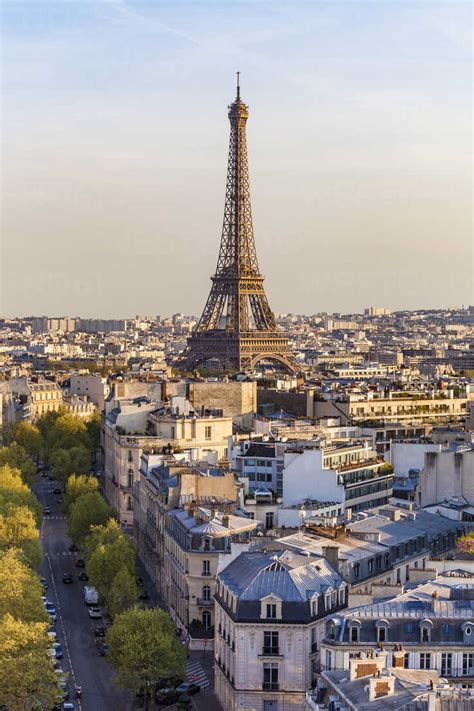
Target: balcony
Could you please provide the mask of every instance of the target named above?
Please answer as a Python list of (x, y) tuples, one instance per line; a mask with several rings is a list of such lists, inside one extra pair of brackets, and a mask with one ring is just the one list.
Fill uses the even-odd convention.
[(197, 600), (197, 604), (200, 606), (212, 606), (213, 604), (213, 599), (211, 598), (199, 598), (198, 596)]
[(262, 686), (262, 690), (267, 691), (278, 691), (279, 689), (279, 683), (275, 682), (263, 682)]
[(278, 646), (263, 646), (261, 655), (259, 656), (280, 656), (280, 651)]

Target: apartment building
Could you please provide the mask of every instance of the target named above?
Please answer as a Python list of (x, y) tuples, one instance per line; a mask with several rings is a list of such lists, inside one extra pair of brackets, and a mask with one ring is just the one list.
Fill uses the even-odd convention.
[(178, 407), (164, 407), (157, 409), (155, 402), (146, 397), (140, 397), (133, 400), (120, 401), (103, 419), (104, 481), (104, 493), (109, 502), (118, 512), (122, 523), (133, 526), (133, 486), (139, 477), (141, 456), (144, 451), (155, 453), (166, 453), (181, 452), (188, 460), (216, 462), (227, 456), (228, 439), (232, 433), (232, 417), (224, 417), (218, 412), (207, 410), (198, 416), (189, 406), (183, 413)]
[(354, 513), (371, 507), (387, 503), (392, 494), (392, 467), (365, 442), (336, 443), (327, 445), (323, 442), (315, 442), (312, 446), (308, 443), (285, 450), (283, 474), (283, 506), (298, 504), (306, 499), (317, 499), (321, 501), (343, 502), (345, 510)]
[(165, 518), (164, 543), (163, 591), (168, 610), (183, 638), (187, 640), (191, 648), (205, 648), (213, 645), (215, 620), (214, 599), (217, 574), (235, 557), (248, 548), (251, 538), (257, 532), (257, 523), (241, 515), (232, 514), (230, 505), (221, 510), (216, 506), (208, 508), (191, 504), (184, 509), (172, 509)]
[(470, 444), (461, 444), (437, 451), (425, 452), (424, 465), (420, 473), (416, 495), (416, 500), (419, 506), (430, 506), (451, 499), (456, 499), (474, 506), (474, 450)]
[(468, 414), (468, 397), (454, 397), (452, 391), (442, 391), (432, 394), (421, 392), (402, 391), (390, 393), (389, 397), (384, 396), (382, 391), (378, 393), (358, 394), (341, 394), (322, 397), (313, 390), (308, 390), (307, 397), (307, 415), (313, 419), (318, 419), (330, 417), (339, 417), (342, 425), (351, 423), (386, 422), (397, 422), (414, 424), (451, 422), (451, 423), (464, 421)]
[(295, 711), (302, 708), (306, 690), (312, 685), (318, 667), (319, 643), (324, 631), (324, 617), (343, 609), (347, 603), (347, 585), (326, 560), (313, 561), (289, 551), (279, 551), (270, 553), (258, 552), (242, 553), (218, 574), (215, 599), (215, 692), (223, 708), (229, 711), (240, 709), (251, 709), (255, 711)]
[(386, 653), (385, 666), (392, 666), (397, 657), (403, 658), (403, 668), (436, 672), (447, 681), (470, 686), (474, 686), (474, 596), (472, 584), (467, 578), (440, 577), (383, 603), (377, 603), (349, 609), (329, 617), (326, 624), (326, 634), (321, 643), (321, 666), (323, 671), (338, 670), (349, 670), (352, 659), (370, 659), (381, 645)]
[(14, 378), (10, 381), (12, 393), (17, 397), (22, 406), (22, 417), (31, 421), (35, 421), (42, 415), (52, 411), (57, 411), (63, 406), (63, 392), (58, 384), (52, 381), (40, 378), (36, 382), (25, 377)]
[(185, 460), (185, 455), (153, 454), (144, 451), (141, 458), (140, 475), (134, 486), (134, 518), (135, 536), (138, 554), (159, 594), (164, 596), (164, 583), (163, 572), (165, 552), (164, 545), (165, 519), (170, 510), (183, 508), (192, 504), (215, 507), (234, 506), (237, 498), (237, 489), (235, 477), (230, 471), (200, 463), (191, 463)]

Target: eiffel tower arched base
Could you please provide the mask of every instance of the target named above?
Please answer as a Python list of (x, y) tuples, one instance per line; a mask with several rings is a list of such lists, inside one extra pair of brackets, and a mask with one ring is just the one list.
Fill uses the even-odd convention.
[(175, 366), (179, 369), (185, 371), (195, 370), (199, 366), (213, 359), (217, 359), (221, 363), (224, 370), (236, 372), (254, 369), (259, 362), (268, 360), (277, 364), (285, 371), (289, 373), (296, 373), (297, 365), (287, 339), (281, 332), (252, 331), (235, 336), (230, 336), (224, 332), (203, 333), (195, 332), (188, 341), (188, 345)]

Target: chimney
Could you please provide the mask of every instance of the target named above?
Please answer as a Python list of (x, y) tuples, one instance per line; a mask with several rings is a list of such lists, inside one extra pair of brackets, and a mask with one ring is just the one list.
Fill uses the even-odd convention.
[(400, 648), (401, 649), (394, 650), (392, 656), (393, 661), (392, 663), (394, 668), (399, 669), (403, 669), (404, 667), (404, 659), (405, 655), (404, 651)]
[(226, 513), (227, 514), (223, 515), (222, 520), (221, 522), (223, 527), (230, 528), (230, 522), (229, 515)]
[(377, 675), (369, 679), (369, 701), (373, 701), (381, 697), (393, 695), (395, 690), (395, 677), (391, 676), (382, 676)]
[(339, 547), (334, 545), (326, 545), (322, 547), (322, 552), (325, 559), (334, 567), (336, 571), (339, 571)]

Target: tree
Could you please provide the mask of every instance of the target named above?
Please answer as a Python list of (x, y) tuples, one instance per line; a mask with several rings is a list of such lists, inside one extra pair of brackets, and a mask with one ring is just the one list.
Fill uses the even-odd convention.
[(466, 553), (472, 555), (474, 552), (474, 533), (472, 532), (462, 535), (457, 541), (457, 547), (458, 551), (462, 553)]
[(124, 535), (120, 528), (118, 521), (114, 518), (110, 518), (104, 525), (96, 525), (91, 527), (90, 532), (83, 544), (87, 555), (90, 558), (98, 546), (101, 544), (107, 545), (112, 543), (119, 538)]
[(86, 422), (86, 429), (89, 437), (91, 449), (93, 451), (97, 450), (100, 444), (101, 424), (101, 418), (99, 413), (94, 413)]
[(5, 444), (11, 445), (14, 442), (23, 447), (29, 456), (33, 457), (37, 457), (41, 454), (43, 447), (43, 439), (38, 427), (26, 421), (21, 421), (12, 424), (5, 427), (3, 432)]
[(119, 684), (137, 693), (144, 692), (147, 706), (150, 693), (158, 678), (184, 674), (186, 652), (176, 636), (173, 622), (167, 613), (159, 609), (143, 609), (134, 607), (116, 616), (113, 624), (107, 633), (107, 641), (110, 647), (109, 659), (116, 672)]
[(33, 482), (33, 478), (36, 472), (36, 468), (33, 462), (24, 448), (15, 442), (13, 442), (10, 446), (0, 448), (0, 467), (7, 465), (15, 469), (20, 470), (23, 479), (25, 483), (30, 484)]
[(109, 544), (100, 543), (95, 549), (87, 563), (87, 573), (92, 583), (97, 589), (101, 597), (106, 601), (110, 583), (120, 571), (124, 568), (133, 576), (135, 573), (135, 550), (132, 544), (123, 533)]
[(84, 445), (78, 444), (77, 446), (66, 448), (61, 448), (52, 452), (50, 459), (53, 476), (57, 479), (64, 482), (74, 473), (81, 474), (89, 471), (90, 467), (90, 452)]
[(70, 507), (68, 514), (68, 531), (70, 536), (75, 543), (81, 544), (89, 534), (92, 526), (104, 524), (114, 515), (113, 509), (108, 505), (98, 492), (94, 492), (80, 495)]
[(35, 568), (39, 566), (42, 555), (38, 532), (34, 516), (31, 510), (25, 506), (17, 506), (11, 503), (7, 503), (0, 510), (0, 552), (12, 547), (20, 548), (30, 566)]
[(60, 692), (58, 687), (57, 676), (47, 655), (47, 650), (49, 642), (47, 634), (48, 622), (25, 622), (15, 618), (7, 612), (0, 621), (0, 706), (11, 711), (24, 711), (28, 709), (44, 708), (50, 709), (60, 701)]
[(0, 554), (0, 589), (2, 593), (0, 597), (0, 619), (6, 614), (14, 612), (16, 618), (26, 622), (47, 622), (49, 618), (42, 602), (42, 588), (38, 576), (23, 562), (21, 550), (14, 548), (10, 548)]
[(65, 512), (67, 512), (72, 503), (80, 496), (86, 493), (98, 492), (99, 485), (98, 484), (98, 480), (93, 476), (83, 474), (79, 475), (72, 474), (67, 480), (66, 484), (63, 508)]
[(105, 598), (108, 609), (112, 619), (118, 614), (130, 608), (136, 603), (138, 590), (135, 578), (124, 565), (114, 577), (106, 593)]
[(13, 503), (19, 506), (26, 506), (31, 510), (35, 517), (37, 526), (40, 526), (42, 521), (42, 508), (38, 500), (21, 478), (21, 474), (20, 470), (11, 468), (9, 465), (0, 466), (0, 511), (8, 503)]

